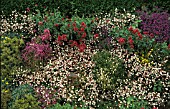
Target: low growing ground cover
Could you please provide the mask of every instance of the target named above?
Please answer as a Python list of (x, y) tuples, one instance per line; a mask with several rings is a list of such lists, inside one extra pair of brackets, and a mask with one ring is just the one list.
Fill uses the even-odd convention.
[[(161, 109), (170, 107), (169, 83), (170, 78), (169, 74), (170, 70), (169, 57), (170, 52), (169, 33), (169, 28), (166, 28), (169, 23), (169, 13), (165, 12), (161, 13), (142, 13), (143, 10), (137, 13), (124, 12), (125, 14), (120, 13), (117, 8), (112, 14), (94, 16), (89, 18), (75, 15), (70, 18), (64, 15), (60, 12), (56, 10), (52, 11), (46, 10), (43, 14), (38, 10), (34, 13), (30, 13), (28, 8), (25, 16), (14, 12), (13, 15), (13, 20), (2, 18), (1, 37), (1, 89), (1, 108), (4, 109), (8, 108), (11, 109), (66, 109), (64, 108), (72, 109), (76, 108), (89, 109)], [(17, 17), (25, 19), (19, 23), (16, 23)], [(158, 28), (160, 21), (163, 22), (162, 26), (167, 29)], [(158, 16), (157, 20), (154, 16)]]

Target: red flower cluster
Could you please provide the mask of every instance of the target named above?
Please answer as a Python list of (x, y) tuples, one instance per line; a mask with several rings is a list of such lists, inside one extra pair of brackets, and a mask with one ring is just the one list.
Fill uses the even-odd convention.
[(122, 46), (125, 42), (125, 38), (119, 38), (118, 41)]
[(137, 34), (140, 40), (143, 38), (141, 33), (140, 33), (138, 29), (133, 29), (133, 27), (131, 26), (127, 29), (130, 31), (134, 34)]
[(170, 49), (170, 43), (168, 46), (168, 49)]

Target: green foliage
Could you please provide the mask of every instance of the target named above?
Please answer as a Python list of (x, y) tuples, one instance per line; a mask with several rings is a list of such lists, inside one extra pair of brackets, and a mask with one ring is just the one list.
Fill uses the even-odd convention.
[(130, 96), (126, 98), (126, 104), (122, 103), (124, 104), (121, 104), (120, 109), (139, 109), (143, 107), (144, 109), (148, 109), (148, 105), (147, 101), (138, 99), (139, 98), (132, 96)]
[(116, 57), (112, 57), (111, 53), (107, 51), (103, 50), (104, 51), (97, 52), (92, 58), (96, 65), (94, 71), (95, 76), (98, 82), (102, 87), (104, 89), (115, 89), (116, 85), (116, 83), (126, 77), (125, 70), (125, 66), (124, 68), (123, 62), (122, 60), (115, 56)]
[(25, 96), (20, 99), (16, 99), (12, 106), (12, 109), (40, 109), (39, 102), (37, 102), (37, 99), (31, 95), (27, 94), (25, 95), (23, 95)]
[(76, 109), (74, 108), (79, 109), (88, 109), (84, 107), (80, 108), (77, 108), (74, 106), (69, 105), (71, 104), (66, 103), (65, 105), (61, 105), (58, 103), (53, 106), (47, 109)]
[(10, 101), (11, 97), (11, 92), (9, 90), (3, 89), (1, 87), (1, 109), (7, 109), (8, 107), (8, 102)]
[(8, 78), (8, 79), (15, 75), (17, 72), (18, 68), (20, 68), (22, 64), (21, 54), (21, 50), (24, 44), (23, 40), (16, 37), (11, 38), (4, 36), (2, 36), (1, 39), (1, 52), (0, 50), (1, 54), (1, 76), (4, 77)]
[(15, 101), (16, 99), (20, 99), (24, 97), (24, 96), (28, 94), (32, 95), (36, 95), (35, 94), (33, 87), (27, 84), (24, 84), (19, 86), (14, 90), (12, 92), (12, 96), (10, 104), (11, 106)]

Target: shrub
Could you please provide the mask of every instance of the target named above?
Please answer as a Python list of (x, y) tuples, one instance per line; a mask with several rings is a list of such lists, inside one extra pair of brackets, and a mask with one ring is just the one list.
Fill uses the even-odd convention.
[[(8, 104), (11, 98), (11, 91), (3, 86), (3, 84), (1, 84), (1, 108), (3, 109), (7, 109), (8, 108)], [(7, 85), (7, 84), (8, 83), (4, 84)], [(4, 82), (3, 80), (2, 83)]]
[(94, 58), (92, 58), (95, 63), (96, 66), (94, 72), (96, 79), (100, 85), (104, 90), (107, 89), (115, 89), (116, 85), (117, 82), (126, 77), (125, 68), (123, 64), (123, 61), (117, 57), (112, 57), (111, 53), (110, 53), (107, 51), (103, 50), (103, 51), (98, 52), (92, 57)]
[(40, 109), (39, 102), (37, 102), (37, 99), (31, 95), (28, 94), (27, 96), (27, 94), (25, 95), (20, 99), (17, 98), (13, 104), (12, 107), (12, 109)]
[(14, 90), (12, 91), (12, 95), (11, 100), (9, 104), (11, 106), (14, 104), (16, 99), (22, 99), (25, 95), (29, 94), (30, 95), (35, 95), (35, 93), (33, 87), (27, 84), (24, 84), (19, 86)]
[(120, 109), (148, 109), (148, 105), (147, 101), (138, 99), (139, 98), (132, 96), (130, 96), (126, 98), (126, 102), (127, 101), (125, 105), (124, 103), (120, 105)]
[(1, 41), (2, 41), (1, 46), (1, 52), (0, 50), (1, 54), (1, 76), (4, 77), (8, 78), (8, 79), (14, 76), (15, 76), (15, 74), (19, 71), (16, 71), (20, 69), (18, 68), (21, 68), (22, 63), (21, 52), (22, 47), (23, 49), (24, 44), (23, 40), (16, 37), (10, 38), (6, 36), (2, 36)]

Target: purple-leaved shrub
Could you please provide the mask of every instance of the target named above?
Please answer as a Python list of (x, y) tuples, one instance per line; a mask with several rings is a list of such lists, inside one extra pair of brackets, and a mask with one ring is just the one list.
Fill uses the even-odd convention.
[(156, 11), (151, 13), (150, 15), (149, 12), (138, 11), (138, 12), (140, 15), (141, 20), (142, 20), (141, 24), (140, 29), (142, 29), (143, 32), (149, 32), (151, 35), (151, 33), (155, 35), (153, 36), (157, 36), (155, 37), (157, 42), (159, 42), (170, 41), (170, 22), (169, 17), (170, 17), (169, 13), (165, 12), (167, 11), (160, 12)]

